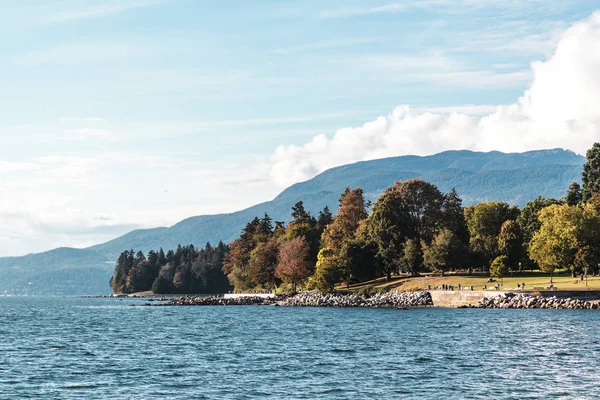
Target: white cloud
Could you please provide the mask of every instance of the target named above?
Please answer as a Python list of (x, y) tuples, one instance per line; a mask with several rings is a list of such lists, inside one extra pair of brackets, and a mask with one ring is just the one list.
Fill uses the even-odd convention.
[[(515, 151), (561, 147), (584, 153), (600, 136), (600, 11), (588, 19), (575, 24), (563, 34), (552, 57), (546, 61), (533, 63), (531, 70), (533, 80), (528, 90), (514, 104), (498, 107), (487, 115), (476, 117), (464, 110), (431, 112), (416, 111), (405, 105), (397, 107), (390, 115), (378, 118), (359, 127), (339, 129), (332, 138), (322, 134), (301, 146), (281, 146), (271, 155), (270, 176), (275, 182), (283, 186), (309, 178), (328, 168), (356, 161), (409, 154), (425, 155), (451, 149), (461, 149)], [(448, 72), (440, 74), (440, 84), (448, 83), (442, 79), (453, 81), (476, 80), (466, 83), (481, 85), (488, 79), (499, 79), (494, 76)], [(517, 74), (500, 74), (503, 83), (508, 84), (529, 75)]]

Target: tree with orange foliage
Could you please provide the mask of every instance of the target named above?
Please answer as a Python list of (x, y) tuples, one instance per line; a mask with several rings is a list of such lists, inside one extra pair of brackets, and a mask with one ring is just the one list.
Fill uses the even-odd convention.
[(304, 237), (301, 236), (280, 244), (278, 263), (275, 272), (275, 276), (284, 282), (292, 285), (292, 290), (296, 292), (296, 286), (305, 282), (312, 272), (309, 257), (309, 247)]

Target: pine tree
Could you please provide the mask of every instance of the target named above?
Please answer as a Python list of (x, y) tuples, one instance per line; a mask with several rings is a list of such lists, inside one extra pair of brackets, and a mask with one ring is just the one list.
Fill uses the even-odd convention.
[(569, 186), (565, 200), (568, 205), (573, 206), (581, 203), (582, 199), (582, 194), (580, 185), (576, 182), (572, 182)]
[(583, 185), (582, 196), (583, 201), (587, 201), (591, 197), (593, 193), (600, 192), (600, 143), (594, 143), (592, 147), (587, 151), (586, 156), (587, 160), (584, 166), (582, 176)]

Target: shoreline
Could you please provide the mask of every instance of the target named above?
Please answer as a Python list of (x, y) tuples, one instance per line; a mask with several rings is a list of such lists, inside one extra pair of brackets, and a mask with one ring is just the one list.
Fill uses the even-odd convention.
[(127, 297), (129, 298), (148, 299), (147, 303), (130, 305), (135, 306), (171, 307), (178, 306), (251, 306), (314, 307), (341, 308), (393, 308), (398, 309), (421, 308), (471, 308), (488, 309), (492, 308), (515, 309), (581, 309), (595, 310), (600, 307), (599, 299), (589, 300), (567, 297), (543, 296), (526, 293), (501, 292), (486, 296), (472, 296), (466, 299), (459, 299), (463, 294), (459, 292), (444, 293), (444, 295), (457, 297), (459, 301), (440, 301), (438, 294), (426, 291), (417, 292), (393, 292), (368, 296), (353, 294), (324, 294), (309, 292), (305, 292), (294, 295), (280, 295), (271, 297), (246, 295), (235, 297), (213, 296), (200, 296), (188, 295), (150, 298), (146, 297)]

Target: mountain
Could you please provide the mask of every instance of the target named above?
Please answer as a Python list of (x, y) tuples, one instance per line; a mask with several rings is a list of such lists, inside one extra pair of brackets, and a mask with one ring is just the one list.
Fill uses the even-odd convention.
[(445, 193), (455, 187), (466, 205), (489, 200), (502, 201), (521, 206), (540, 195), (546, 197), (563, 197), (570, 182), (580, 181), (584, 158), (570, 151), (554, 149), (518, 153), (449, 151), (430, 156), (403, 156), (355, 163), (330, 169), (307, 181), (292, 185), (274, 199), (234, 213), (191, 217), (172, 226), (133, 231), (113, 240), (84, 249), (56, 249), (48, 252), (20, 257), (0, 258), (0, 293), (92, 294), (109, 292), (108, 284), (117, 256), (125, 249), (143, 250), (175, 248), (179, 244), (202, 245), (207, 242), (215, 243), (221, 240), (228, 242), (238, 236), (243, 226), (250, 220), (267, 212), (274, 220), (289, 221), (291, 206), (301, 199), (310, 213), (317, 214), (326, 204), (332, 211), (337, 210), (338, 198), (347, 186), (364, 188), (366, 198), (374, 202), (382, 192), (396, 181), (419, 177), (435, 184)]

